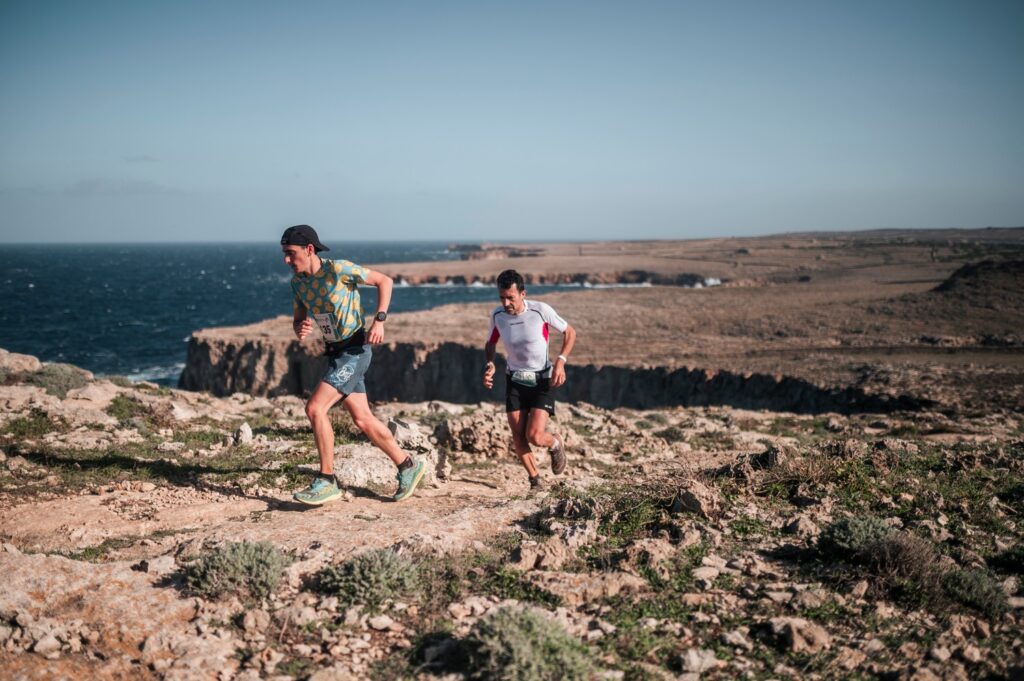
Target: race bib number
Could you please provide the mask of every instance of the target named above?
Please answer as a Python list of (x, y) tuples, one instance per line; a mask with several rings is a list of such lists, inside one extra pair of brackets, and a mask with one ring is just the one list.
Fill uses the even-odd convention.
[(336, 319), (334, 313), (314, 313), (313, 316), (326, 342), (337, 342), (341, 340), (336, 330)]

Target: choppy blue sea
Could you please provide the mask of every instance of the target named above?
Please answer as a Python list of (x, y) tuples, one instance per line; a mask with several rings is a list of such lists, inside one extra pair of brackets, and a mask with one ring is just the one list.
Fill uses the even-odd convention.
[[(0, 348), (35, 355), (42, 360), (75, 364), (101, 375), (117, 375), (174, 386), (185, 364), (187, 337), (198, 328), (247, 324), (291, 312), (290, 271), (284, 264), (277, 243), (260, 244), (0, 246)], [(328, 255), (362, 264), (457, 259), (442, 242), (364, 242), (333, 249)], [(454, 286), (396, 287), (390, 309), (393, 313), (425, 309), (444, 304), (497, 300), (492, 287)], [(364, 309), (376, 309), (376, 288), (362, 287)], [(532, 287), (539, 294), (554, 287)]]

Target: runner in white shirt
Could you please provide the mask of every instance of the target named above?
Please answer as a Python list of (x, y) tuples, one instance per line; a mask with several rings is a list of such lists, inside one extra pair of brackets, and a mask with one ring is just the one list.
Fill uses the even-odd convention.
[[(554, 397), (551, 391), (565, 383), (565, 364), (575, 342), (576, 331), (548, 305), (541, 302), (527, 301), (524, 280), (516, 270), (507, 270), (498, 275), (497, 284), (501, 304), (491, 314), (490, 332), (485, 348), (486, 364), (482, 383), (489, 389), (493, 387), (495, 370), (494, 359), (498, 340), (502, 339), (507, 359), (506, 390), (506, 413), (513, 437), (513, 446), (528, 474), (531, 490), (535, 491), (543, 489), (531, 446), (548, 448), (551, 456), (551, 469), (555, 475), (561, 474), (568, 465), (562, 436), (546, 432), (549, 416), (554, 416)], [(553, 365), (548, 358), (549, 326), (563, 333), (563, 347)]]

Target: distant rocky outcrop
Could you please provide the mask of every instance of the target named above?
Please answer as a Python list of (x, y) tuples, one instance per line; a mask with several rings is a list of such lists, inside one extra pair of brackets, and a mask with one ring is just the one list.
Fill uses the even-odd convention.
[(936, 293), (967, 298), (990, 299), (1015, 299), (1024, 288), (1024, 260), (1008, 260), (1004, 261), (986, 260), (981, 262), (965, 264), (955, 271), (944, 281), (932, 291)]
[[(728, 281), (696, 273), (670, 273), (636, 269), (610, 272), (537, 272), (525, 271), (521, 272), (526, 285), (576, 285), (585, 286), (636, 285), (640, 284), (691, 287), (715, 286)], [(492, 286), (496, 283), (497, 273), (467, 275), (419, 274), (401, 270), (400, 265), (388, 269), (387, 273), (402, 285), (473, 285)], [(481, 255), (473, 259), (495, 259), (499, 256), (489, 256)], [(528, 254), (516, 257), (527, 257)]]
[(462, 260), (486, 260), (527, 257), (537, 257), (543, 254), (543, 250), (538, 248), (520, 248), (520, 247), (471, 244), (450, 244), (447, 250), (459, 253)]

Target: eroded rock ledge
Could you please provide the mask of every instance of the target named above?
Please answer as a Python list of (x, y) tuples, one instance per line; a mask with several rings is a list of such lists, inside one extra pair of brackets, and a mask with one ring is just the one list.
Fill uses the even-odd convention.
[[(585, 402), (604, 407), (655, 408), (665, 406), (727, 405), (742, 408), (790, 411), (799, 413), (883, 411), (924, 407), (920, 399), (907, 396), (873, 395), (854, 387), (818, 386), (808, 380), (789, 376), (695, 368), (635, 367), (587, 364), (570, 366), (563, 399), (573, 402)], [(219, 396), (238, 392), (261, 396), (309, 394), (322, 377), (326, 365), (320, 340), (297, 341), (289, 337), (290, 318), (282, 317), (247, 326), (200, 330), (189, 341), (186, 367), (178, 384), (184, 389), (210, 392)], [(430, 400), (471, 403), (498, 399), (502, 394), (500, 386), (489, 392), (480, 383), (481, 349), (456, 342), (429, 342), (399, 339), (374, 348), (373, 368), (368, 381), (372, 399), (411, 402)], [(504, 371), (499, 357), (499, 371)]]
[[(554, 272), (550, 273), (526, 271), (521, 272), (527, 285), (637, 285), (642, 284), (693, 287), (718, 285), (729, 281), (696, 273), (677, 273), (640, 270), (630, 270), (611, 272)], [(469, 285), (476, 284), (492, 286), (496, 283), (497, 273), (468, 275), (458, 274), (421, 274), (393, 269), (388, 272), (400, 285), (421, 285), (425, 284), (444, 285)]]

